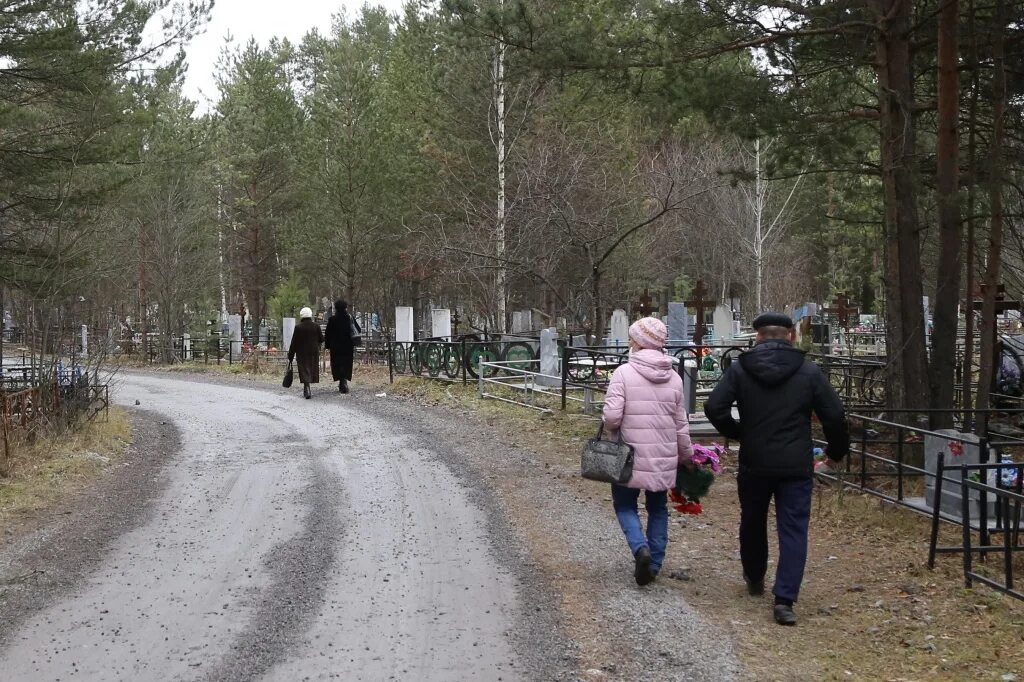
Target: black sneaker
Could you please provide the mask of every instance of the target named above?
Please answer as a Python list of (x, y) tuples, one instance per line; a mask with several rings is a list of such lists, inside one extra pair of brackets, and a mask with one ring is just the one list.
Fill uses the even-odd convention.
[(777, 624), (787, 626), (795, 626), (797, 622), (797, 618), (791, 605), (779, 604), (774, 606), (774, 619)]
[(635, 555), (635, 579), (638, 585), (643, 586), (650, 584), (653, 581), (654, 577), (650, 570), (651, 558), (650, 550), (646, 547), (642, 547)]
[(746, 583), (748, 594), (751, 596), (762, 596), (765, 592), (765, 588), (764, 579), (752, 580), (744, 576), (744, 579)]

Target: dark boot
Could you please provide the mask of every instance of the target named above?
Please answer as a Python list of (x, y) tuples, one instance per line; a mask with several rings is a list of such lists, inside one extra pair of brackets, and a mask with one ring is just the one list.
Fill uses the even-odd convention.
[(635, 579), (638, 585), (643, 586), (650, 584), (654, 578), (650, 568), (651, 560), (651, 554), (649, 548), (645, 547), (641, 547), (637, 552), (635, 556)]
[(746, 583), (748, 594), (752, 596), (762, 596), (765, 591), (764, 579), (762, 578), (758, 580), (752, 580), (744, 575), (744, 579)]
[(340, 380), (342, 381), (339, 381), (339, 392), (341, 393), (345, 393), (345, 384), (344, 380)]
[(774, 607), (774, 619), (777, 624), (787, 626), (794, 626), (797, 622), (797, 618), (793, 609), (792, 605), (782, 604), (776, 604)]
[(306, 399), (310, 399), (311, 397), (311, 392), (310, 385), (308, 384), (304, 384), (303, 387), (303, 394)]
[(347, 380), (343, 379), (340, 382), (340, 391), (342, 394), (346, 394), (350, 393), (349, 385)]

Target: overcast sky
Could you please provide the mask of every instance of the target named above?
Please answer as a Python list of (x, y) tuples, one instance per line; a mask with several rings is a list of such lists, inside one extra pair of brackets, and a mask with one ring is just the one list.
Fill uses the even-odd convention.
[[(251, 36), (264, 46), (273, 37), (286, 37), (297, 44), (312, 27), (324, 32), (330, 28), (332, 15), (344, 12), (353, 17), (364, 4), (364, 0), (216, 0), (210, 21), (205, 28), (205, 32), (195, 37), (186, 50), (189, 67), (185, 83), (185, 94), (191, 99), (198, 101), (200, 111), (207, 110), (209, 101), (218, 98), (214, 74), (217, 60), (225, 43), (225, 39), (229, 34), (235, 43), (244, 45)], [(397, 12), (403, 4), (402, 0), (373, 0), (369, 4), (386, 7), (390, 11)]]

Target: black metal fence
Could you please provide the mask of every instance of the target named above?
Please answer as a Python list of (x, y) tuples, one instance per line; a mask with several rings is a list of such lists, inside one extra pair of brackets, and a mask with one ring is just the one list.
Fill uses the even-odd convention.
[[(440, 339), (429, 339), (411, 342), (384, 341), (368, 352), (372, 358), (382, 350), (387, 359), (391, 381), (396, 376), (412, 376), (465, 383), (477, 379), (481, 360), (485, 363), (503, 362), (516, 369), (530, 368), (538, 358), (537, 343), (518, 339), (511, 341), (473, 341), (465, 339), (457, 341), (447, 341)], [(490, 378), (503, 370), (492, 365), (486, 365), (484, 369), (485, 377)]]

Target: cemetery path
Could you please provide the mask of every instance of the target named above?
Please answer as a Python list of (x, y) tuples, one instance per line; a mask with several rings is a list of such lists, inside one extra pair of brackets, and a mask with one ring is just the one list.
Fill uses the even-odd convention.
[(478, 497), (440, 461), (445, 449), (398, 422), (376, 415), (321, 385), (313, 400), (299, 400), (297, 391), (269, 390), (146, 375), (120, 377), (117, 402), (158, 413), (176, 429), (181, 447), (162, 448), (154, 441), (152, 457), (167, 457), (162, 483), (156, 474), (137, 483), (155, 488), (137, 519), (121, 518), (122, 530), (74, 583), (18, 618), (18, 624), (3, 634), (0, 667), (6, 680), (252, 680), (357, 679), (476, 680), (555, 679), (540, 667), (567, 658), (553, 653), (558, 638), (531, 606), (528, 620), (522, 606), (536, 598), (491, 512), (481, 509)]

